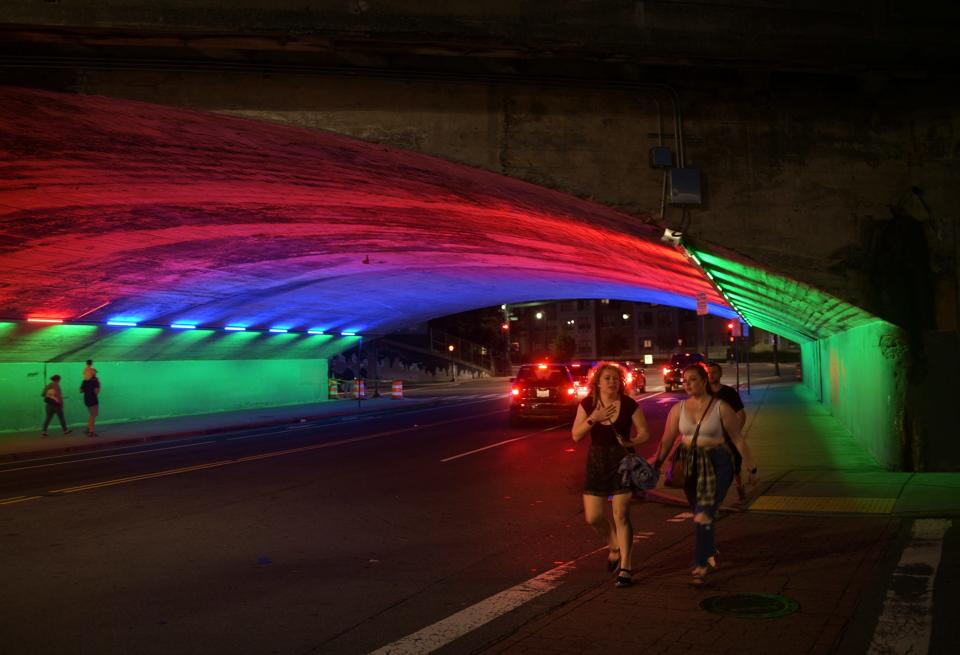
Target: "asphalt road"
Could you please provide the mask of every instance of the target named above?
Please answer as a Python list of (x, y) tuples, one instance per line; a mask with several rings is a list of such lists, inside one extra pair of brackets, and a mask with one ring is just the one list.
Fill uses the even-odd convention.
[[(583, 521), (580, 495), (586, 444), (574, 445), (567, 425), (546, 423), (509, 427), (504, 389), (477, 385), (465, 396), (462, 389), (424, 389), (411, 392), (437, 402), (380, 416), (363, 416), (42, 460), (12, 462), (0, 467), (0, 500), (22, 497), (23, 501), (0, 506), (0, 560), (5, 568), (0, 591), (0, 634), (7, 653), (369, 653), (526, 583), (554, 575), (548, 587), (497, 619), (488, 617), (438, 653), (475, 652), (600, 585), (610, 584), (600, 543)], [(888, 561), (873, 593), (879, 598), (895, 563), (896, 520), (776, 519), (737, 514), (722, 531), (730, 537), (777, 529), (777, 542), (799, 543), (806, 536), (812, 558), (834, 537), (836, 550), (874, 550)], [(690, 522), (677, 517), (683, 508), (637, 501), (632, 510), (639, 541), (639, 579), (654, 573), (643, 568), (652, 556), (682, 574), (690, 558)], [(652, 453), (668, 409), (681, 395), (652, 391), (641, 402), (655, 439), (643, 451)], [(869, 617), (849, 631), (856, 651), (871, 636)]]
[[(0, 507), (0, 523), (5, 571), (0, 600), (4, 640), (24, 653), (87, 652), (163, 653), (210, 652), (255, 653), (368, 652), (541, 572), (596, 550), (600, 544), (583, 524), (580, 497), (584, 445), (574, 448), (568, 426), (545, 423), (511, 429), (506, 423), (506, 400), (501, 390), (481, 391), (466, 397), (446, 396), (433, 406), (371, 419), (346, 420), (208, 437), (201, 439), (37, 461), (19, 461), (0, 468), (0, 499), (31, 499)], [(549, 602), (559, 602), (597, 581), (585, 574), (579, 584), (575, 575)], [(655, 430), (665, 411), (656, 396), (644, 404)]]

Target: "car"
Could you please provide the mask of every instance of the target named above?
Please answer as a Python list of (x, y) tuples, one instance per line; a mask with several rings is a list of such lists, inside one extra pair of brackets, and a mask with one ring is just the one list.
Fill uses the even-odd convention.
[(580, 360), (566, 363), (573, 379), (576, 390), (576, 395), (581, 399), (589, 394), (589, 384), (591, 372), (596, 362)]
[(684, 352), (672, 355), (669, 361), (662, 369), (664, 385), (666, 391), (671, 391), (675, 388), (679, 389), (681, 386), (681, 378), (683, 369), (693, 364), (699, 364), (705, 367), (707, 363), (704, 355), (694, 352)]
[(618, 362), (625, 372), (625, 392), (632, 395), (646, 393), (646, 377), (644, 369), (636, 362), (627, 360)]
[(522, 364), (515, 378), (511, 379), (510, 407), (509, 414), (511, 423), (517, 424), (524, 419), (535, 418), (554, 418), (564, 420), (572, 420), (575, 416), (580, 398), (572, 375), (566, 365), (555, 363)]

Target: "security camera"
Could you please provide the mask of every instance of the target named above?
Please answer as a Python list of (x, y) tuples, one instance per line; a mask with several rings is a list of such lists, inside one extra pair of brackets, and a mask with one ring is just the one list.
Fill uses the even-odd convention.
[(661, 239), (662, 242), (675, 246), (680, 246), (682, 237), (682, 232), (677, 230), (673, 230), (669, 228), (666, 228)]

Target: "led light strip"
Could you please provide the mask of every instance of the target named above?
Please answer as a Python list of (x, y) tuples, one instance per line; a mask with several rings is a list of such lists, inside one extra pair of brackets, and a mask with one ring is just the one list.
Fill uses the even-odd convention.
[(25, 319), (21, 318), (13, 319), (0, 319), (15, 322), (19, 322), (24, 320), (28, 323), (82, 326), (131, 327), (150, 328), (164, 328), (176, 330), (222, 330), (228, 332), (239, 332), (305, 335), (318, 336), (331, 336), (354, 337), (362, 338), (371, 335), (349, 330), (337, 332), (318, 328), (299, 330), (281, 327), (273, 327), (260, 329), (250, 328), (240, 325), (210, 326), (193, 323), (179, 322), (164, 324), (141, 323), (133, 320), (113, 319), (105, 321), (91, 321), (77, 320), (40, 316), (29, 316)]

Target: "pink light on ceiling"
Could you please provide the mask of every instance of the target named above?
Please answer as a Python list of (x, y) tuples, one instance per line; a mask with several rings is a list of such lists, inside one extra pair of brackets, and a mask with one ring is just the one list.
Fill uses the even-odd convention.
[[(697, 291), (706, 293), (713, 313), (734, 315), (703, 274), (682, 253), (659, 241), (660, 229), (614, 210), (512, 179), (419, 154), (400, 151), (336, 135), (116, 99), (0, 87), (0, 234), (3, 238), (4, 285), (0, 289), (0, 316), (51, 315), (99, 320), (122, 317), (148, 322), (196, 321), (209, 323), (380, 331), (476, 307), (538, 299), (615, 298), (694, 307)], [(89, 312), (108, 297), (109, 304)]]

